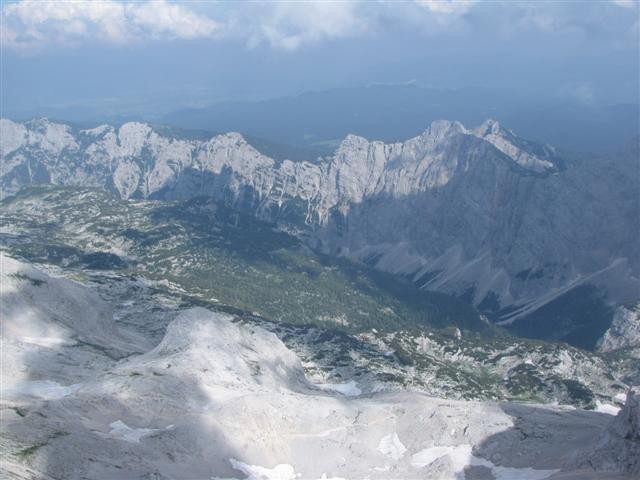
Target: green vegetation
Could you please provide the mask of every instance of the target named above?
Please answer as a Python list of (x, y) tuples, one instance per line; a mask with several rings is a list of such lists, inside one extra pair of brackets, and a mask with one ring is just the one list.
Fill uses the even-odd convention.
[(23, 448), (19, 450), (15, 453), (16, 457), (24, 461), (30, 460), (39, 450), (41, 448), (48, 445), (49, 441), (53, 440), (59, 437), (69, 435), (69, 432), (60, 431), (56, 431), (47, 437), (46, 441), (42, 442)]
[(171, 285), (201, 299), (255, 313), (277, 321), (295, 324), (311, 324), (353, 332), (369, 329), (394, 330), (416, 326), (445, 327), (453, 324), (463, 329), (493, 333), (497, 330), (482, 322), (476, 310), (458, 299), (446, 295), (422, 291), (409, 282), (344, 259), (337, 259), (314, 253), (294, 236), (275, 229), (274, 225), (236, 211), (206, 197), (180, 202), (126, 201), (117, 199), (102, 191), (74, 188), (39, 187), (25, 190), (1, 203), (2, 220), (25, 235), (2, 235), (5, 248), (29, 260), (85, 269), (118, 270), (125, 274), (141, 274), (152, 280)]
[[(272, 331), (314, 368), (335, 378), (367, 376), (374, 382), (419, 389), (433, 394), (470, 399), (554, 400), (577, 405), (589, 405), (618, 379), (599, 356), (564, 345), (515, 338), (482, 320), (478, 312), (461, 299), (421, 290), (407, 280), (375, 270), (366, 264), (317, 254), (297, 238), (251, 216), (242, 214), (209, 198), (170, 202), (119, 200), (100, 190), (75, 188), (41, 187), (28, 189), (0, 202), (0, 220), (9, 227), (0, 236), (1, 249), (30, 261), (58, 265), (81, 281), (91, 277), (93, 282), (142, 278), (155, 282), (151, 289), (169, 291), (182, 307), (203, 306), (239, 315), (239, 321), (257, 322)], [(540, 323), (522, 322), (534, 336), (539, 325), (544, 336), (558, 318), (553, 315), (541, 319)], [(75, 346), (89, 345), (118, 360), (113, 351), (78, 341)], [(495, 310), (497, 300), (489, 294), (484, 307)], [(634, 370), (629, 361), (621, 357), (611, 362)], [(43, 445), (37, 445), (22, 453), (28, 457)], [(253, 376), (261, 373), (258, 365), (251, 365)], [(586, 306), (595, 308), (600, 304), (596, 300)]]
[(36, 444), (22, 449), (16, 452), (16, 456), (24, 461), (29, 459), (36, 454), (38, 450), (42, 447), (46, 445), (46, 443), (39, 443), (41, 444)]

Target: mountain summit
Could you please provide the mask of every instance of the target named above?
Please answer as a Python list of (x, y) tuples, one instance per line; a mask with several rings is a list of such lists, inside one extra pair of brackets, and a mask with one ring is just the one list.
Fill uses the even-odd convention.
[[(226, 133), (206, 139), (191, 139), (169, 129), (135, 122), (83, 130), (42, 118), (20, 124), (3, 118), (0, 148), (4, 167), (0, 180), (3, 196), (12, 195), (24, 186), (45, 183), (102, 187), (123, 198), (182, 199), (206, 195), (302, 234), (313, 247), (330, 254), (346, 255), (391, 272), (407, 276), (422, 287), (466, 297), (492, 319), (524, 335), (566, 341), (591, 349), (609, 326), (616, 306), (637, 297), (640, 264), (638, 209), (637, 144), (605, 158), (565, 161), (553, 147), (524, 140), (491, 119), (472, 130), (455, 121), (436, 120), (420, 135), (402, 142), (386, 143), (348, 134), (333, 155), (312, 161), (276, 160), (258, 151), (240, 133)], [(555, 314), (560, 308), (564, 324), (559, 326)]]

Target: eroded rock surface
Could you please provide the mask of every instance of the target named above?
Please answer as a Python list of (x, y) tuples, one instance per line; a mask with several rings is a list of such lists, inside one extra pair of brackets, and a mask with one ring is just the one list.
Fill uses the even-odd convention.
[[(563, 407), (510, 403), (449, 401), (406, 391), (363, 395), (354, 388), (318, 386), (309, 381), (297, 356), (272, 333), (233, 316), (200, 308), (188, 309), (171, 320), (159, 344), (146, 323), (125, 325), (107, 313), (113, 306), (86, 286), (47, 274), (27, 264), (3, 257), (3, 274), (14, 282), (3, 293), (3, 305), (22, 307), (3, 311), (3, 341), (25, 347), (8, 362), (3, 349), (2, 368), (3, 385), (19, 371), (24, 378), (10, 397), (2, 396), (2, 474), (10, 478), (157, 478), (318, 479), (459, 478), (528, 479), (558, 478), (576, 471), (567, 466), (574, 457), (602, 446), (602, 435), (625, 442), (625, 451), (618, 444), (615, 451), (628, 453), (598, 467), (599, 478), (622, 478), (636, 471), (633, 458), (638, 429), (637, 393), (630, 394), (624, 411), (610, 427), (610, 415)], [(19, 328), (24, 308), (38, 313), (28, 336)], [(110, 330), (108, 337), (99, 336), (99, 325)], [(57, 327), (69, 335), (51, 335)], [(101, 325), (92, 324), (96, 311)]]

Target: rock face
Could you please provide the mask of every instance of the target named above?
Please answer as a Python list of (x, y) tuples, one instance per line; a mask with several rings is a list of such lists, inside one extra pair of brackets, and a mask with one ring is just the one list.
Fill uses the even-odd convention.
[[(444, 478), (545, 479), (561, 472), (569, 459), (591, 448), (608, 424), (607, 416), (592, 412), (544, 405), (443, 400), (405, 391), (364, 395), (353, 385), (315, 385), (307, 379), (299, 358), (272, 333), (230, 315), (198, 308), (185, 310), (175, 318), (161, 321), (168, 326), (157, 346), (149, 345), (148, 325), (143, 315), (133, 314), (126, 323), (104, 313), (116, 307), (95, 294), (91, 287), (48, 275), (16, 260), (2, 259), (12, 272), (22, 272), (9, 292), (2, 291), (2, 304), (15, 302), (14, 290), (21, 291), (22, 306), (35, 312), (37, 320), (52, 327), (61, 321), (58, 313), (65, 312), (65, 326), (69, 334), (67, 342), (50, 342), (47, 330), (25, 333), (2, 328), (2, 342), (29, 343), (29, 350), (18, 355), (2, 350), (3, 395), (0, 401), (3, 417), (0, 432), (3, 460), (0, 471), (3, 478), (91, 478), (164, 479), (181, 478), (276, 479), (281, 480), (335, 478), (407, 479)], [(78, 301), (94, 304), (104, 324), (113, 331), (114, 344), (83, 341), (94, 326), (91, 319), (72, 305)], [(9, 356), (28, 379), (6, 396), (6, 362)], [(12, 326), (18, 323), (20, 313), (17, 309), (6, 317)], [(619, 464), (612, 464), (608, 471), (620, 472)], [(41, 306), (51, 304), (52, 312), (43, 311)], [(55, 292), (59, 301), (51, 301), (50, 293)]]
[[(123, 335), (115, 326), (112, 317), (112, 308), (95, 293), (74, 282), (61, 278), (52, 277), (30, 265), (0, 254), (0, 264), (2, 271), (0, 277), (2, 287), (0, 307), (3, 335), (2, 381), (3, 395), (10, 398), (26, 390), (37, 396), (41, 392), (45, 396), (65, 391), (57, 382), (72, 372), (79, 379), (93, 374), (104, 362), (91, 353), (82, 352), (83, 346), (90, 345), (107, 353), (109, 357), (118, 358), (148, 348), (148, 342), (135, 336)], [(58, 368), (51, 371), (46, 361), (38, 360), (27, 368), (24, 358), (36, 358), (41, 350), (54, 350), (63, 347), (72, 347), (77, 350), (74, 354), (60, 355)]]
[(628, 392), (625, 405), (602, 436), (596, 449), (583, 460), (583, 464), (600, 471), (613, 471), (617, 470), (629, 475), (631, 479), (640, 477), (640, 387), (633, 387)]
[(345, 213), (351, 206), (379, 194), (398, 198), (444, 186), (456, 175), (469, 169), (473, 162), (499, 158), (530, 173), (547, 174), (558, 170), (553, 149), (547, 145), (534, 154), (526, 149), (530, 146), (490, 120), (475, 130), (468, 130), (459, 122), (437, 121), (420, 136), (402, 143), (386, 144), (353, 135), (347, 136), (332, 157), (316, 163), (284, 161), (279, 163), (257, 151), (238, 133), (218, 135), (206, 141), (184, 140), (158, 134), (149, 124), (127, 123), (117, 129), (107, 125), (88, 130), (75, 131), (69, 126), (42, 119), (20, 124), (4, 119), (0, 125), (3, 135), (0, 151), (7, 166), (2, 178), (3, 195), (10, 195), (22, 186), (37, 183), (107, 186), (124, 198), (147, 197), (171, 198), (197, 195), (230, 196), (231, 203), (248, 202), (259, 212), (269, 211), (286, 200), (299, 199), (307, 203), (306, 222), (322, 225), (328, 223), (328, 213), (337, 206)]
[(201, 194), (221, 199), (235, 207), (302, 232), (314, 246), (329, 253), (348, 255), (389, 271), (406, 275), (425, 288), (463, 295), (494, 320), (509, 325), (554, 302), (574, 313), (566, 325), (541, 328), (522, 327), (523, 333), (533, 335), (548, 330), (543, 336), (580, 344), (583, 333), (573, 325), (584, 317), (567, 295), (582, 287), (603, 306), (599, 318), (586, 328), (592, 335), (580, 345), (592, 348), (612, 321), (605, 305), (637, 297), (639, 289), (640, 249), (636, 240), (640, 232), (638, 162), (638, 141), (609, 158), (563, 162), (553, 148), (525, 141), (491, 120), (472, 130), (457, 122), (436, 121), (421, 135), (401, 143), (385, 144), (349, 134), (332, 156), (312, 162), (277, 161), (258, 152), (237, 133), (218, 135), (208, 140), (181, 139), (142, 123), (127, 123), (118, 128), (106, 125), (89, 130), (74, 130), (69, 126), (40, 119), (22, 124), (1, 120), (3, 173), (0, 182), (4, 195), (11, 195), (23, 186), (40, 183), (105, 187), (124, 198), (185, 199)]
[(603, 352), (609, 352), (625, 348), (640, 348), (640, 303), (633, 305), (621, 306), (616, 309), (611, 326), (606, 332), (598, 344), (598, 349)]
[(625, 406), (613, 422), (610, 429), (611, 434), (623, 439), (624, 444), (619, 451), (622, 455), (624, 459), (621, 464), (625, 467), (626, 471), (631, 474), (640, 475), (640, 387), (634, 387), (628, 392)]
[[(410, 387), (432, 396), (472, 400), (510, 398), (532, 399), (587, 408), (610, 402), (625, 388), (621, 384), (638, 384), (640, 353), (624, 351), (623, 362), (562, 344), (532, 341), (500, 335), (473, 308), (445, 295), (423, 292), (404, 281), (351, 262), (323, 257), (304, 247), (297, 239), (209, 198), (171, 202), (120, 200), (99, 189), (46, 186), (31, 188), (0, 202), (0, 248), (15, 256), (90, 275), (96, 285), (113, 285), (116, 274), (120, 290), (132, 292), (117, 302), (125, 304), (150, 296), (139, 292), (140, 283), (130, 280), (139, 276), (173, 289), (176, 295), (192, 293), (216, 306), (236, 306), (261, 318), (259, 325), (277, 334), (303, 361), (308, 373), (319, 382), (354, 379), (363, 393)], [(177, 314), (164, 303), (149, 306), (154, 313), (119, 306), (114, 314), (124, 322), (148, 318), (145, 323), (154, 326), (154, 338), (164, 332), (162, 317)], [(112, 288), (98, 288), (98, 293), (108, 299)], [(56, 219), (55, 230), (50, 219)]]

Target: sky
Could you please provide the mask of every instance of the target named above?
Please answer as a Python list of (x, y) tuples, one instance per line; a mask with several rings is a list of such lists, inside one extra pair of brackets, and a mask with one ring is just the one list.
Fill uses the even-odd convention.
[(152, 117), (186, 106), (202, 106), (225, 100), (254, 100), (299, 94), (308, 91), (379, 84), (410, 84), (441, 88), (488, 87), (519, 93), (537, 101), (600, 104), (637, 103), (639, 94), (639, 31), (640, 5), (632, 0), (529, 2), (460, 0), (456, 1), (280, 2), (94, 1), (2, 1), (1, 20), (1, 109), (4, 116), (35, 114), (46, 108), (85, 108), (117, 114)]

